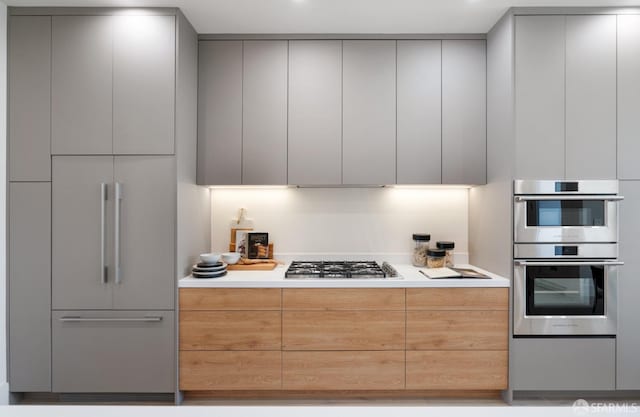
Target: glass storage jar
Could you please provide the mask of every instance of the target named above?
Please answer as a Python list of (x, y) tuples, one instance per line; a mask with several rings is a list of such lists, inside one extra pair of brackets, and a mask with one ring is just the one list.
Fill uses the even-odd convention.
[(442, 249), (446, 251), (445, 260), (445, 266), (448, 267), (453, 267), (454, 263), (453, 262), (453, 250), (455, 247), (455, 243), (451, 241), (440, 241), (436, 242), (436, 244), (437, 249)]
[(427, 268), (441, 268), (445, 266), (445, 261), (446, 251), (442, 249), (437, 249), (433, 248), (427, 250)]
[(421, 267), (427, 266), (427, 251), (429, 248), (430, 234), (413, 234), (414, 246), (413, 254), (412, 259), (412, 263), (414, 266)]

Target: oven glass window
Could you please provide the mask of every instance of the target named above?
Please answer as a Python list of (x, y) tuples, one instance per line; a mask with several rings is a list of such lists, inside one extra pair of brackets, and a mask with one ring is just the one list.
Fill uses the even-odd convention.
[(527, 202), (527, 226), (604, 226), (605, 208), (605, 200), (531, 200)]
[(527, 315), (604, 315), (604, 266), (584, 265), (586, 266), (528, 266), (526, 270)]

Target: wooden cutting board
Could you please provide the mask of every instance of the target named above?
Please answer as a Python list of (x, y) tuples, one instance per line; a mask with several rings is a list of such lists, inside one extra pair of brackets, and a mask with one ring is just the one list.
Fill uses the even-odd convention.
[(252, 270), (256, 271), (263, 270), (274, 270), (278, 263), (273, 263), (260, 263), (244, 265), (245, 264), (236, 264), (227, 266), (227, 270), (246, 270), (250, 271)]

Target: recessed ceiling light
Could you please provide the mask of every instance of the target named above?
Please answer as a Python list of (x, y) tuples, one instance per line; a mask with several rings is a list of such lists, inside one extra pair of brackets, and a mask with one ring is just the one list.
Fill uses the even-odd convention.
[(299, 4), (304, 3), (307, 1), (305, 0), (292, 0), (293, 3), (297, 3)]

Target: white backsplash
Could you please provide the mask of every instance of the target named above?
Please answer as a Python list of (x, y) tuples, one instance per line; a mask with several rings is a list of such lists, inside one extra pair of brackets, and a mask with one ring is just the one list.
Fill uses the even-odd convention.
[(432, 245), (438, 240), (452, 240), (456, 243), (455, 258), (456, 263), (468, 263), (468, 200), (469, 190), (465, 188), (411, 188), (387, 187), (383, 188), (287, 188), (267, 189), (227, 188), (213, 189), (211, 194), (212, 222), (212, 251), (227, 251), (229, 241), (231, 220), (236, 218), (239, 207), (247, 208), (247, 216), (253, 220), (255, 231), (268, 232), (277, 258), (286, 261), (294, 259), (367, 259), (386, 260), (397, 263), (408, 263), (413, 246), (412, 233), (430, 233)]

